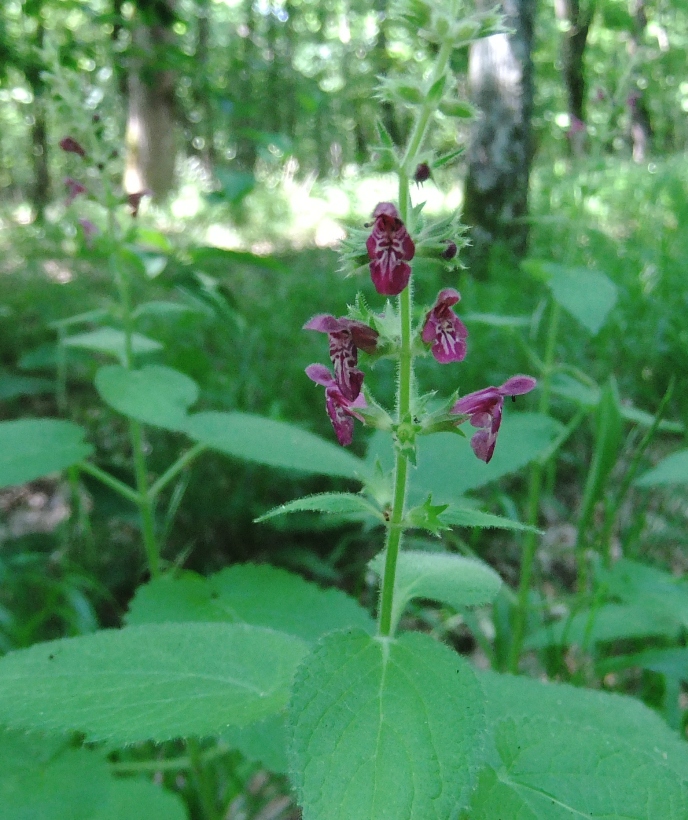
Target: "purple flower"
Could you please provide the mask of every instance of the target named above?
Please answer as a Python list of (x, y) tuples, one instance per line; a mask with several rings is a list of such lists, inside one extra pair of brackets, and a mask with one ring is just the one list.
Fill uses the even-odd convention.
[(64, 181), (67, 188), (67, 194), (66, 205), (68, 206), (81, 194), (85, 193), (87, 190), (85, 186), (79, 182), (67, 176)]
[(85, 152), (81, 145), (76, 140), (71, 137), (66, 137), (59, 141), (60, 148), (65, 152), (78, 154), (81, 158), (85, 157)]
[(414, 257), (415, 246), (404, 225), (395, 206), (387, 201), (377, 205), (373, 214), (374, 222), (373, 230), (366, 243), (367, 250), (370, 258), (370, 270), (373, 283), (378, 293), (385, 295), (397, 295), (403, 291), (408, 284), (412, 268), (406, 263)]
[(89, 248), (92, 247), (94, 237), (100, 232), (97, 226), (89, 220), (85, 218), (80, 218), (77, 220), (83, 231), (85, 243)]
[(355, 412), (356, 408), (362, 408), (366, 406), (365, 398), (360, 394), (354, 402), (346, 398), (343, 394), (328, 368), (320, 364), (312, 364), (307, 367), (305, 372), (310, 379), (316, 383), (322, 385), (326, 388), (326, 408), (339, 443), (343, 446), (349, 445), (353, 440), (354, 417), (361, 419), (360, 415)]
[(462, 321), (456, 316), (451, 307), (461, 299), (460, 295), (456, 290), (449, 288), (439, 292), (435, 305), (427, 314), (421, 336), (423, 343), (432, 344), (431, 352), (438, 363), (460, 362), (466, 357), (466, 339), (468, 332)]
[(472, 449), (478, 458), (488, 463), (492, 458), (501, 421), (504, 401), (504, 397), (520, 395), (530, 392), (536, 385), (536, 380), (530, 376), (522, 375), (517, 375), (512, 377), (499, 387), (492, 386), (466, 395), (457, 402), (450, 412), (469, 416), (472, 426), (479, 428), (471, 440)]
[(305, 324), (304, 328), (328, 334), (330, 358), (333, 364), (336, 384), (344, 397), (353, 402), (360, 393), (364, 375), (357, 367), (359, 348), (369, 353), (374, 351), (379, 333), (364, 323), (344, 318), (339, 319), (329, 314), (320, 314), (315, 316)]

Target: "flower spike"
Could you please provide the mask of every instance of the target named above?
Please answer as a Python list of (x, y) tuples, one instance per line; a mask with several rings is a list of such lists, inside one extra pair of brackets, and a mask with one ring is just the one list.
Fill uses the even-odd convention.
[(339, 443), (343, 446), (348, 446), (353, 441), (354, 417), (363, 420), (356, 410), (367, 406), (363, 395), (359, 395), (355, 401), (350, 401), (343, 394), (328, 368), (320, 364), (311, 364), (306, 369), (306, 374), (312, 381), (325, 387), (326, 391), (326, 409)]
[(377, 205), (373, 213), (374, 223), (373, 230), (366, 242), (366, 246), (370, 260), (371, 277), (378, 294), (394, 296), (402, 292), (408, 284), (412, 268), (406, 263), (414, 258), (415, 246), (395, 206), (387, 201)]
[(536, 385), (536, 380), (530, 376), (522, 375), (517, 375), (512, 377), (499, 387), (492, 386), (466, 395), (457, 401), (450, 412), (469, 416), (472, 426), (478, 428), (471, 440), (472, 449), (477, 457), (487, 463), (491, 460), (495, 448), (497, 436), (500, 428), (505, 397), (520, 395), (530, 392)]
[(422, 341), (426, 344), (432, 344), (431, 353), (439, 363), (462, 362), (466, 355), (466, 339), (468, 332), (464, 324), (451, 309), (460, 299), (460, 295), (456, 290), (450, 288), (440, 291), (434, 306), (427, 314), (421, 334)]

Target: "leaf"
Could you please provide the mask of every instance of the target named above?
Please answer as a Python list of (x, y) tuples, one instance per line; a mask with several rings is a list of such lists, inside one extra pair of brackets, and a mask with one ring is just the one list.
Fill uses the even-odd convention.
[(138, 588), (126, 619), (128, 624), (137, 624), (188, 621), (221, 621), (273, 628), (311, 642), (332, 630), (355, 627), (372, 632), (374, 625), (371, 616), (353, 599), (338, 589), (323, 589), (292, 573), (267, 565), (242, 564), (229, 567), (206, 579), (188, 572), (179, 578), (165, 576)]
[(468, 801), (484, 731), (483, 697), (473, 670), (462, 658), (423, 634), (405, 634), (399, 640), (377, 639), (358, 631), (328, 635), (317, 645), (298, 670), (290, 710), (292, 737), (289, 753), (292, 776), (306, 820), (445, 820)]
[(84, 441), (85, 430), (77, 425), (66, 421), (51, 419), (24, 419), (22, 420), (0, 422), (0, 487), (22, 484), (53, 472), (62, 470), (80, 461), (92, 453), (92, 447)]
[(447, 509), (448, 504), (433, 505), (431, 495), (429, 495), (423, 504), (409, 510), (406, 515), (405, 524), (407, 527), (414, 528), (426, 529), (432, 534), (438, 536), (444, 530), (448, 529), (447, 523), (445, 523), (441, 514)]
[(495, 725), (505, 718), (519, 719), (534, 716), (549, 720), (559, 718), (575, 724), (579, 729), (567, 737), (570, 743), (584, 748), (584, 734), (589, 727), (627, 741), (639, 749), (649, 748), (656, 751), (667, 764), (685, 779), (687, 771), (688, 748), (678, 735), (670, 729), (658, 714), (634, 698), (564, 684), (540, 681), (530, 678), (485, 671), (479, 673), (478, 677), (485, 692), (488, 723)]
[(445, 524), (452, 526), (491, 528), (519, 531), (529, 531), (538, 533), (542, 532), (535, 527), (511, 519), (474, 509), (450, 504), (440, 517)]
[[(484, 464), (475, 457), (468, 440), (450, 433), (441, 433), (420, 437), (418, 441), (418, 467), (410, 470), (410, 503), (419, 503), (431, 493), (435, 503), (449, 503), (458, 499), (468, 491), (481, 487), (506, 475), (516, 472), (535, 459), (545, 450), (562, 429), (562, 425), (553, 418), (537, 413), (510, 413), (506, 410), (494, 456), (489, 464)], [(366, 460), (372, 473), (374, 462), (379, 458), (384, 469), (391, 470), (393, 465), (391, 438), (387, 433), (377, 433), (372, 436)]]
[(535, 716), (517, 720), (507, 719), (497, 725), (495, 742), (499, 751), (501, 766), (496, 769), (488, 767), (481, 772), (477, 789), (472, 797), (470, 820), (494, 820), (501, 817), (523, 820), (575, 820), (579, 818), (622, 818), (629, 820), (682, 820), (688, 811), (688, 789), (684, 783), (677, 782), (676, 775), (653, 749), (639, 750), (619, 737), (612, 737), (589, 726), (582, 733), (578, 724), (562, 720), (546, 720)]
[(49, 379), (4, 373), (0, 373), (0, 401), (9, 401), (20, 396), (44, 394), (55, 391), (55, 382)]
[[(395, 579), (395, 590), (392, 621), (395, 628), (403, 611), (411, 600), (419, 598), (436, 600), (459, 610), (464, 607), (485, 605), (491, 603), (497, 595), (502, 585), (501, 577), (490, 567), (481, 561), (450, 554), (405, 550), (399, 554)], [(373, 558), (369, 565), (382, 579), (384, 571), (385, 552)]]
[(125, 779), (113, 779), (110, 784), (110, 797), (106, 805), (101, 806), (95, 814), (88, 816), (93, 820), (140, 820), (144, 817), (148, 820), (187, 820), (187, 811), (180, 797), (147, 780), (129, 778)]
[(584, 610), (576, 614), (570, 619), (563, 619), (553, 624), (540, 628), (526, 639), (525, 644), (526, 649), (535, 649), (555, 645), (565, 645), (592, 646), (597, 643), (658, 636), (676, 637), (679, 630), (679, 623), (674, 619), (652, 614), (639, 605), (607, 604), (599, 607), (596, 611)]
[(604, 273), (581, 267), (568, 267), (552, 263), (540, 262), (536, 260), (528, 260), (523, 266), (536, 275), (545, 278), (554, 299), (590, 333), (595, 336), (604, 324), (610, 312), (616, 304), (618, 288)]
[(168, 367), (157, 365), (148, 365), (139, 370), (128, 370), (120, 365), (109, 365), (99, 369), (95, 378), (95, 386), (101, 398), (111, 407), (121, 414), (150, 425), (170, 430), (184, 430), (188, 417), (188, 408), (197, 401), (199, 392), (197, 384), (183, 373)]
[(263, 720), (244, 727), (231, 727), (222, 732), (221, 738), (230, 746), (236, 749), (249, 760), (260, 763), (275, 774), (287, 774), (289, 770), (286, 752), (287, 744), (287, 735), (284, 716), (280, 714), (268, 717)]
[(688, 449), (676, 452), (659, 462), (653, 469), (646, 473), (634, 482), (635, 486), (644, 487), (648, 487), (663, 486), (675, 484), (688, 484)]
[(488, 720), (496, 729), (488, 751), (488, 766), (481, 772), (469, 814), (471, 820), (494, 820), (500, 817), (528, 820), (572, 820), (583, 817), (655, 820), (659, 818), (684, 818), (688, 809), (686, 779), (688, 768), (688, 747), (655, 713), (633, 699), (565, 685), (539, 682), (528, 678), (485, 672), (479, 678), (485, 690)]
[[(125, 333), (121, 330), (108, 327), (104, 327), (96, 330), (70, 336), (64, 339), (63, 344), (69, 347), (74, 347), (111, 355), (119, 359), (121, 364), (125, 364)], [(132, 352), (135, 355), (148, 353), (162, 349), (163, 345), (159, 342), (137, 333), (133, 333), (131, 338)]]
[(176, 317), (186, 314), (196, 314), (200, 313), (199, 309), (184, 303), (161, 300), (151, 300), (140, 304), (133, 313), (134, 318), (138, 318), (142, 316), (151, 316), (157, 318), (168, 320), (172, 320)]
[(667, 573), (653, 567), (626, 559), (621, 559), (615, 563), (610, 571), (599, 571), (599, 582), (604, 584), (608, 593), (627, 603), (644, 608), (659, 616), (678, 621), (688, 628), (688, 585), (683, 581)]
[(688, 683), (688, 648), (684, 647), (672, 647), (674, 648), (649, 650), (638, 653), (607, 658), (597, 664), (596, 668), (602, 675), (612, 672), (634, 667), (645, 669), (675, 678)]
[(531, 319), (526, 316), (512, 316), (488, 313), (477, 313), (475, 312), (462, 315), (463, 320), (468, 323), (472, 323), (483, 324), (494, 327), (528, 327), (531, 323)]
[(44, 738), (6, 730), (0, 732), (0, 803), (3, 820), (91, 820), (97, 807), (108, 801), (111, 782), (107, 766), (99, 756), (84, 749), (63, 748), (67, 742), (62, 738)]
[(284, 514), (298, 512), (308, 511), (328, 513), (349, 516), (357, 520), (373, 517), (383, 522), (384, 520), (379, 510), (361, 495), (349, 493), (321, 493), (308, 496), (280, 505), (259, 517), (254, 522), (259, 523)]
[(281, 711), (287, 701), (295, 668), (304, 655), (305, 644), (297, 638), (275, 631), (241, 624), (189, 623), (181, 624), (154, 624), (109, 631), (40, 644), (9, 654), (0, 659), (0, 721), (13, 728), (84, 732), (90, 740), (109, 740), (124, 744), (150, 739), (160, 742), (177, 737), (215, 735), (229, 725), (243, 725)]
[(191, 415), (184, 429), (190, 437), (212, 448), (228, 455), (272, 466), (318, 474), (345, 477), (355, 479), (365, 475), (367, 471), (365, 463), (350, 453), (334, 444), (291, 424), (244, 413), (204, 412)]

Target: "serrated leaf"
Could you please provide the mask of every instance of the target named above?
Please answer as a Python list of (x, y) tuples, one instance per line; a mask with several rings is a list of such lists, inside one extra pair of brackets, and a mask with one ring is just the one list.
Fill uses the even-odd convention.
[(234, 457), (254, 461), (271, 466), (318, 474), (345, 477), (355, 479), (365, 476), (367, 471), (365, 463), (344, 449), (296, 426), (283, 422), (243, 413), (205, 412), (191, 415), (185, 426), (186, 433), (192, 438), (214, 449)]
[(518, 531), (528, 531), (541, 533), (537, 528), (511, 519), (474, 509), (450, 504), (441, 515), (442, 522), (450, 526), (456, 526), (503, 529)]
[(127, 624), (136, 624), (189, 621), (225, 621), (277, 629), (311, 642), (332, 630), (355, 627), (372, 632), (374, 624), (369, 614), (353, 599), (338, 589), (323, 589), (290, 572), (267, 565), (242, 564), (228, 567), (206, 579), (189, 572), (178, 578), (166, 576), (139, 587), (126, 617)]
[(653, 469), (646, 473), (635, 481), (635, 486), (644, 487), (665, 486), (675, 484), (688, 484), (688, 449), (686, 449), (672, 454), (658, 463)]
[(111, 407), (121, 414), (150, 425), (174, 431), (183, 430), (188, 420), (188, 410), (198, 399), (199, 389), (196, 383), (183, 373), (168, 367), (157, 365), (148, 365), (139, 370), (129, 370), (119, 365), (109, 365), (99, 369), (95, 378), (95, 386), (101, 398)]
[(180, 797), (147, 780), (128, 778), (111, 780), (109, 801), (98, 809), (90, 820), (142, 820), (185, 820), (188, 816), (185, 806)]
[(106, 763), (97, 755), (84, 749), (65, 749), (66, 739), (25, 735), (19, 732), (4, 730), (0, 732), (0, 807), (3, 820), (91, 820), (98, 806), (107, 803), (112, 783)]
[(23, 420), (0, 422), (0, 487), (10, 486), (27, 482), (50, 473), (62, 470), (80, 461), (92, 453), (92, 447), (84, 441), (85, 430), (73, 423), (54, 419), (23, 419)]
[(537, 630), (526, 639), (525, 646), (528, 650), (555, 645), (574, 645), (592, 647), (598, 643), (629, 639), (662, 636), (676, 638), (680, 626), (676, 619), (653, 614), (640, 606), (621, 604), (605, 604), (594, 611), (584, 610), (576, 614), (570, 619), (565, 619)]
[(384, 522), (384, 520), (379, 510), (361, 495), (348, 493), (321, 493), (293, 500), (275, 508), (254, 520), (256, 524), (284, 514), (308, 511), (350, 516), (359, 519), (368, 519), (372, 516)]
[(289, 754), (293, 778), (306, 820), (445, 820), (468, 802), (484, 729), (483, 697), (473, 670), (464, 660), (444, 646), (421, 634), (407, 634), (396, 640), (379, 640), (357, 631), (329, 635), (318, 644), (299, 669), (290, 706), (292, 738)]
[[(125, 364), (125, 333), (121, 330), (109, 327), (104, 327), (95, 330), (67, 337), (62, 343), (69, 347), (80, 348), (95, 352), (111, 355), (119, 359), (120, 363)], [(163, 345), (159, 342), (137, 333), (133, 333), (131, 339), (132, 353), (136, 355), (154, 352), (162, 349)]]
[(622, 818), (630, 820), (682, 820), (688, 811), (688, 789), (685, 783), (677, 782), (676, 775), (653, 749), (640, 750), (617, 736), (611, 736), (591, 727), (582, 732), (577, 724), (561, 719), (546, 720), (538, 717), (527, 717), (519, 720), (507, 719), (497, 725), (495, 740), (502, 765), (496, 770), (488, 766), (482, 771), (471, 803), (470, 820), (494, 820), (500, 816), (522, 820), (574, 820), (578, 818)]
[(685, 776), (688, 771), (686, 764), (688, 748), (676, 733), (671, 730), (658, 714), (634, 698), (558, 683), (544, 682), (530, 678), (485, 671), (478, 674), (485, 693), (488, 722), (494, 725), (506, 718), (522, 718), (534, 715), (545, 719), (562, 718), (578, 726), (578, 732), (568, 737), (573, 744), (590, 727), (621, 738), (639, 748), (655, 748), (671, 768)]
[[(395, 592), (392, 616), (392, 622), (395, 627), (407, 604), (415, 598), (427, 598), (447, 604), (457, 609), (491, 603), (497, 595), (502, 584), (501, 578), (491, 567), (480, 561), (450, 554), (405, 550), (399, 554), (395, 579)], [(368, 564), (382, 579), (384, 571), (385, 553), (381, 553)]]
[[(508, 474), (516, 472), (539, 456), (550, 444), (563, 428), (561, 424), (553, 418), (537, 413), (510, 413), (506, 410), (494, 455), (489, 464), (485, 464), (476, 458), (467, 439), (448, 433), (441, 433), (420, 437), (418, 441), (418, 467), (410, 470), (409, 487), (411, 503), (420, 503), (430, 492), (437, 503), (456, 501), (468, 491), (483, 486)], [(393, 460), (390, 435), (377, 431), (371, 439), (367, 456), (368, 463), (372, 466), (378, 458), (384, 469), (392, 470)]]
[(0, 721), (11, 727), (55, 731), (81, 731), (91, 740), (109, 740), (125, 744), (151, 739), (159, 742), (178, 737), (214, 735), (229, 725), (243, 725), (281, 711), (288, 698), (294, 671), (304, 654), (305, 644), (295, 637), (272, 630), (240, 624), (206, 623), (168, 623), (131, 627), (45, 643), (8, 654), (0, 660)]

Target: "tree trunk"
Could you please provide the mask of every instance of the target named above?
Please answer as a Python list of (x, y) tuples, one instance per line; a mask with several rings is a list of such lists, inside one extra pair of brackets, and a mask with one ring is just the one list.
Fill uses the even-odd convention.
[(520, 258), (526, 251), (528, 238), (527, 209), (529, 174), (532, 157), (531, 120), (533, 100), (533, 73), (531, 56), (535, 10), (535, 0), (503, 0), (503, 11), (512, 34), (498, 34), (474, 43), (471, 47), (469, 59), (469, 83), (472, 99), (482, 113), (482, 118), (475, 123), (468, 155), (469, 166), (465, 189), (465, 220), (471, 228), (471, 246), (468, 252), (471, 272), (480, 279), (487, 275), (490, 255), (497, 242), (510, 253)]
[[(33, 122), (31, 128), (31, 145), (33, 172), (33, 182), (31, 188), (31, 200), (37, 221), (42, 221), (49, 200), (50, 186), (50, 178), (48, 158), (48, 140), (46, 116), (45, 84), (41, 75), (43, 68), (39, 55), (34, 61), (26, 67), (25, 74), (33, 95)], [(43, 47), (45, 30), (43, 24), (39, 21), (35, 37), (35, 46), (36, 54), (40, 55)]]
[(130, 67), (128, 88), (129, 100), (126, 138), (127, 156), (124, 185), (126, 192), (131, 193), (149, 190), (156, 199), (163, 199), (173, 188), (176, 155), (175, 79), (174, 72), (165, 66), (165, 49), (170, 47), (172, 38), (173, 0), (146, 5), (147, 15), (140, 20), (133, 33), (133, 43), (136, 55)]
[[(627, 102), (630, 113), (630, 128), (633, 160), (638, 163), (644, 162), (651, 145), (652, 136), (653, 132), (649, 112), (641, 86), (639, 72), (635, 70), (634, 77), (636, 88), (628, 95)], [(629, 52), (633, 61), (641, 48), (647, 22), (645, 7), (645, 0), (634, 0), (633, 7), (633, 27), (632, 36), (628, 46)]]
[(571, 123), (585, 123), (585, 110), (586, 84), (584, 68), (584, 56), (587, 39), (595, 8), (594, 0), (589, 0), (581, 6), (580, 0), (555, 0), (555, 11), (557, 18), (566, 28), (562, 43), (562, 71), (567, 97), (568, 111)]

